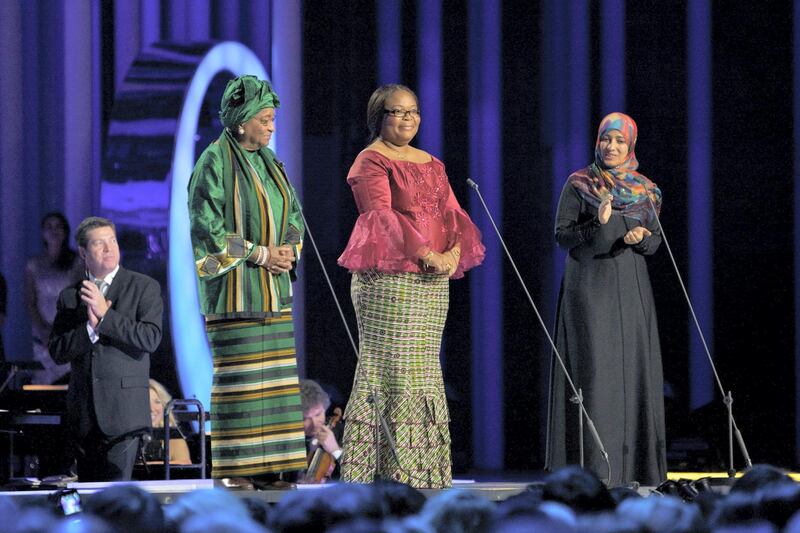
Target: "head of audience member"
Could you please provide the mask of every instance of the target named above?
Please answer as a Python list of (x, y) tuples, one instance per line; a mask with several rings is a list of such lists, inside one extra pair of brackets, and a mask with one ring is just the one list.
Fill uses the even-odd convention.
[(160, 531), (164, 529), (165, 521), (161, 505), (155, 495), (132, 484), (111, 486), (91, 496), (83, 506), (86, 513), (100, 517), (119, 531), (131, 531), (135, 530), (150, 531)]
[[(0, 495), (0, 516), (6, 517), (6, 524), (16, 519), (20, 512), (19, 508), (15, 501), (11, 497)], [(0, 531), (4, 531), (2, 528), (4, 524), (0, 523)]]
[[(714, 533), (777, 533), (780, 531), (774, 525), (764, 520), (753, 520), (751, 521), (726, 526), (716, 527), (713, 530)], [(791, 533), (787, 528), (784, 533)]]
[(550, 474), (545, 480), (542, 498), (547, 501), (557, 501), (566, 505), (578, 513), (597, 512), (614, 509), (616, 505), (604, 484), (592, 473), (577, 466), (567, 466)]
[(330, 527), (360, 519), (380, 521), (384, 516), (384, 509), (380, 494), (370, 486), (358, 484), (336, 484), (322, 490), (291, 492), (282, 498), (270, 513), (270, 526), (273, 531), (285, 533), (308, 533), (328, 531)]
[(766, 486), (755, 494), (758, 501), (757, 515), (773, 524), (780, 529), (784, 528), (794, 514), (800, 507), (800, 485), (783, 483), (775, 483)]
[(383, 533), (385, 529), (382, 521), (368, 518), (353, 518), (346, 521), (337, 523), (326, 530), (326, 533), (374, 533), (379, 532)]
[(709, 530), (697, 506), (693, 504), (684, 502), (674, 496), (664, 496), (662, 497), (638, 498), (630, 498), (625, 500), (618, 506), (616, 511), (618, 515), (631, 519), (638, 524), (644, 531), (669, 531), (675, 533), (701, 533)]
[(268, 531), (265, 527), (249, 517), (244, 518), (230, 514), (224, 511), (217, 510), (217, 511), (204, 515), (195, 515), (187, 518), (180, 527), (180, 533), (206, 533), (210, 532), (219, 533), (265, 533)]
[(164, 508), (166, 521), (170, 530), (180, 530), (189, 519), (196, 516), (206, 517), (219, 513), (227, 514), (234, 520), (250, 520), (250, 515), (247, 506), (237, 497), (224, 489), (200, 489), (183, 495), (170, 505)]
[(576, 533), (651, 533), (647, 530), (642, 529), (640, 525), (632, 519), (610, 511), (596, 513), (589, 513), (577, 516), (576, 520), (575, 529)]
[(65, 216), (59, 212), (51, 212), (44, 215), (41, 221), (41, 227), (43, 243), (46, 251), (49, 256), (54, 259), (54, 266), (61, 270), (68, 270), (72, 266), (75, 255), (74, 251), (70, 249), (69, 242), (70, 226)]
[(381, 533), (435, 533), (434, 528), (418, 515), (412, 515), (401, 519), (390, 517), (383, 520)]
[(758, 518), (758, 502), (754, 494), (749, 492), (739, 491), (741, 492), (731, 492), (723, 499), (719, 503), (716, 507), (709, 523), (713, 526), (715, 531), (720, 527), (724, 527), (751, 522)]
[[(369, 143), (381, 138), (398, 146), (408, 144), (416, 134), (420, 124), (419, 101), (415, 93), (406, 86), (398, 84), (388, 84), (380, 87), (374, 91), (369, 100), (367, 114), (367, 122), (369, 133)], [(390, 112), (396, 109), (406, 111), (405, 116), (393, 116)]]
[(30, 506), (22, 507), (16, 515), (12, 515), (8, 517), (3, 516), (0, 522), (0, 531), (4, 532), (23, 533), (40, 533), (48, 532), (57, 525), (59, 517), (49, 508), (34, 505)]
[[(152, 427), (156, 428), (160, 428), (164, 427), (164, 411), (166, 407), (172, 399), (171, 395), (161, 383), (151, 378), (149, 382), (150, 412)], [(172, 412), (169, 414), (169, 422), (171, 427), (176, 427), (176, 422)]]
[(556, 531), (567, 533), (576, 531), (574, 523), (571, 525), (552, 518), (545, 513), (538, 512), (536, 513), (524, 514), (497, 519), (493, 524), (491, 529), (492, 533), (516, 533), (520, 532), (533, 533), (548, 533)]
[(269, 525), (269, 521), (271, 509), (271, 505), (264, 500), (254, 496), (246, 496), (241, 499), (247, 508), (250, 516), (255, 522), (265, 527)]
[(410, 485), (390, 480), (375, 484), (374, 486), (380, 494), (384, 504), (386, 515), (401, 518), (417, 514), (422, 508), (426, 502), (426, 498), (422, 492)]
[(713, 516), (715, 515), (717, 508), (724, 497), (711, 490), (705, 491), (698, 494), (692, 502), (697, 505), (700, 510), (702, 515), (707, 523), (710, 523)]
[(633, 499), (637, 499), (642, 497), (637, 491), (629, 487), (612, 487), (609, 491), (610, 496), (617, 505), (623, 501), (633, 498)]
[(330, 400), (328, 394), (321, 388), (319, 384), (312, 380), (302, 379), (300, 382), (301, 405), (303, 414), (303, 423), (305, 435), (308, 437), (315, 435), (319, 428), (325, 425), (326, 411), (330, 405)]
[(325, 496), (329, 503), (329, 509), (328, 516), (330, 525), (346, 522), (358, 518), (381, 520), (385, 517), (385, 508), (380, 494), (371, 485), (357, 484), (336, 484), (325, 491)]
[(254, 151), (268, 145), (275, 128), (276, 109), (280, 104), (277, 94), (273, 90), (269, 81), (259, 79), (252, 75), (244, 75), (231, 80), (227, 84), (222, 97), (220, 115), (222, 123), (244, 150)]
[[(562, 503), (551, 501), (543, 502), (534, 494), (527, 494), (523, 492), (502, 502), (496, 509), (492, 531), (572, 531), (576, 526), (576, 516), (574, 512)], [(517, 527), (522, 527), (522, 524), (528, 524), (522, 529), (513, 529)]]
[(115, 533), (121, 531), (146, 531), (143, 529), (120, 529), (116, 527), (99, 517), (88, 514), (76, 514), (65, 517), (57, 522), (52, 528), (47, 530), (50, 533)]
[(87, 270), (94, 278), (103, 278), (112, 272), (120, 263), (120, 251), (116, 236), (116, 230), (113, 221), (100, 217), (88, 217), (81, 222), (76, 232), (76, 241), (78, 245), (80, 256), (83, 260)]
[(479, 533), (489, 531), (494, 511), (494, 505), (482, 496), (462, 490), (456, 489), (440, 493), (426, 502), (421, 512), (421, 517), (425, 520), (439, 533)]
[(329, 525), (329, 504), (327, 500), (328, 491), (332, 490), (333, 486), (317, 491), (299, 491), (286, 493), (270, 512), (270, 528), (277, 533), (324, 533)]
[(542, 502), (541, 494), (533, 491), (529, 491), (525, 490), (502, 501), (497, 505), (496, 512), (496, 517), (501, 518), (511, 517), (520, 515), (535, 514), (539, 513), (539, 507)]
[(757, 464), (752, 467), (740, 478), (736, 480), (730, 492), (744, 492), (753, 493), (763, 488), (768, 485), (779, 483), (794, 484), (794, 481), (782, 470), (774, 466), (763, 464)]
[(789, 521), (784, 529), (784, 533), (800, 533), (800, 510), (796, 511), (792, 517)]

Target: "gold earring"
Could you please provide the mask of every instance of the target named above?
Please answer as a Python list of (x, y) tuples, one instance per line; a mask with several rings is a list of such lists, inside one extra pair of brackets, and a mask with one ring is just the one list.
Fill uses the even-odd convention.
[(239, 135), (243, 135), (245, 132), (244, 128), (241, 125), (238, 129), (238, 133)]

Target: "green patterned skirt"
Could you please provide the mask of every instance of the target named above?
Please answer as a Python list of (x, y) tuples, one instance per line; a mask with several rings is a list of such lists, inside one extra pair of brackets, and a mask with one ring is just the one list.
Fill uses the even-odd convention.
[(213, 357), (214, 373), (211, 398), (211, 434), (212, 478), (249, 476), (306, 469), (306, 455), (295, 351), (292, 318), (288, 315), (281, 318), (242, 321), (232, 320), (208, 323), (206, 329)]
[(369, 384), (377, 391), (379, 408), (386, 419), (396, 444), (399, 461), (393, 456), (382, 435), (378, 433), (381, 476), (422, 488), (448, 488), (452, 482), (450, 449), (449, 418), (439, 358), (442, 337), (449, 301), (449, 279), (441, 275), (407, 273), (391, 274), (370, 271), (352, 274), (351, 294), (358, 322), (362, 374), (356, 373), (352, 391), (345, 415), (346, 424), (343, 441), (342, 480), (357, 482), (372, 482), (375, 471), (375, 420), (373, 406), (368, 402)]

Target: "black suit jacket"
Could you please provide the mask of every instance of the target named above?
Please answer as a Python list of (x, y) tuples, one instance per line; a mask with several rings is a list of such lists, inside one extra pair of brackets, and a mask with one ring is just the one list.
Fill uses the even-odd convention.
[(56, 315), (49, 343), (50, 354), (57, 363), (71, 362), (72, 366), (68, 396), (68, 421), (79, 438), (85, 436), (93, 425), (91, 411), (95, 412), (97, 425), (104, 434), (111, 438), (150, 428), (149, 383), (150, 353), (156, 350), (161, 340), (163, 303), (159, 283), (147, 276), (120, 268), (105, 297), (113, 303), (96, 330), (99, 336), (98, 343), (91, 343), (86, 326), (88, 318), (87, 307), (80, 299), (80, 283), (64, 289), (59, 296)]

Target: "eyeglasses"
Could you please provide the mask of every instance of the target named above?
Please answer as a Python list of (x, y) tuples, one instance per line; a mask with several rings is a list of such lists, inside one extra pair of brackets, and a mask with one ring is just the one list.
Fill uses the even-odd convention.
[(390, 115), (396, 118), (405, 118), (409, 116), (413, 118), (418, 118), (420, 114), (419, 110), (414, 108), (406, 110), (397, 108), (392, 110), (385, 109), (384, 112), (385, 114)]

